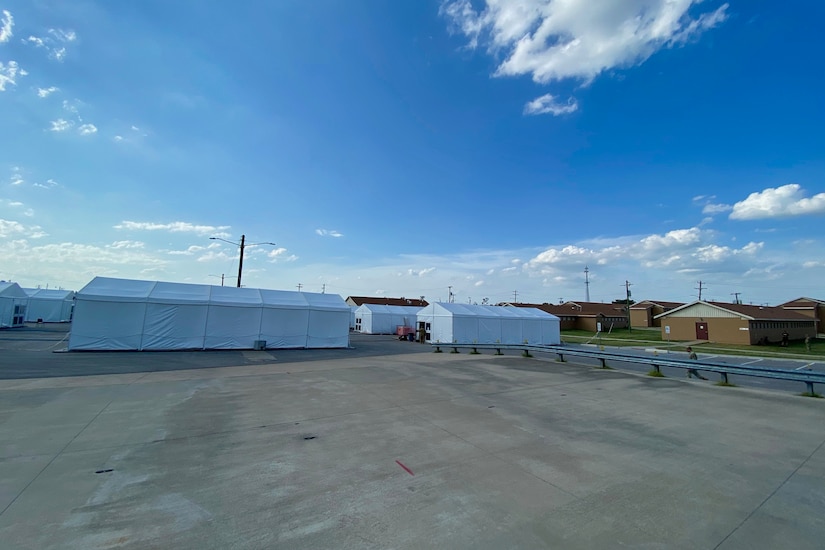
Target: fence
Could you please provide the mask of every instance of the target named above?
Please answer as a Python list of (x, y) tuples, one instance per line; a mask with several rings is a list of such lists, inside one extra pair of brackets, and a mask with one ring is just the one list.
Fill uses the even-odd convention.
[(655, 355), (629, 355), (598, 350), (590, 350), (567, 346), (544, 346), (525, 344), (455, 344), (433, 343), (434, 350), (440, 352), (442, 348), (451, 348), (457, 353), (459, 348), (470, 348), (474, 354), (480, 349), (494, 349), (499, 356), (504, 349), (522, 351), (525, 355), (531, 352), (549, 353), (558, 355), (559, 361), (565, 361), (565, 355), (578, 357), (593, 358), (600, 360), (602, 368), (606, 367), (609, 360), (638, 364), (649, 364), (656, 373), (660, 373), (661, 366), (680, 369), (695, 369), (718, 373), (722, 382), (728, 383), (728, 375), (736, 375), (804, 382), (809, 395), (814, 396), (814, 383), (825, 384), (825, 372), (791, 370), (774, 368), (743, 366), (697, 360), (668, 358)]

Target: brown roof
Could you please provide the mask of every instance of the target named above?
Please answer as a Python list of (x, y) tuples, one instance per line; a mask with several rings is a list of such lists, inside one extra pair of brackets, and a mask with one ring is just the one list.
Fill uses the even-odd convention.
[(667, 310), (672, 309), (684, 305), (684, 302), (674, 302), (655, 300), (645, 300), (631, 305), (631, 309), (648, 309), (654, 306), (659, 306)]
[(810, 317), (803, 314), (787, 310), (781, 307), (776, 307), (752, 305), (727, 303), (721, 302), (696, 301), (656, 316), (657, 318), (667, 316), (675, 312), (697, 304), (705, 304), (717, 307), (756, 320), (780, 320), (784, 321), (789, 320), (798, 320), (811, 321)]
[(365, 304), (375, 304), (401, 306), (414, 306), (425, 307), (429, 304), (427, 301), (416, 298), (404, 298), (378, 297), (356, 296), (349, 296), (346, 300), (352, 300), (358, 306)]
[(819, 307), (825, 307), (825, 301), (814, 299), (802, 297), (779, 305), (778, 307), (786, 308), (801, 309), (816, 309)]

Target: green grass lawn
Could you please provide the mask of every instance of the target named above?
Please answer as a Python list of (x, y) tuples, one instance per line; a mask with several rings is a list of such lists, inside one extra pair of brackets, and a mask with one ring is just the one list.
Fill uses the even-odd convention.
[[(661, 340), (661, 329), (641, 329), (635, 328), (631, 330), (625, 329), (614, 329), (610, 334), (604, 333), (598, 336), (591, 332), (579, 330), (565, 330), (561, 332), (562, 343), (585, 343), (608, 346), (643, 346), (657, 349), (683, 351), (690, 342)], [(803, 342), (792, 341), (788, 347), (782, 347), (778, 345), (758, 346), (727, 344), (720, 344), (711, 342), (698, 344), (690, 343), (697, 353), (704, 354), (751, 355), (765, 357), (785, 357), (797, 359), (811, 358), (813, 360), (825, 360), (825, 340), (815, 338), (811, 343), (812, 351), (807, 351)]]

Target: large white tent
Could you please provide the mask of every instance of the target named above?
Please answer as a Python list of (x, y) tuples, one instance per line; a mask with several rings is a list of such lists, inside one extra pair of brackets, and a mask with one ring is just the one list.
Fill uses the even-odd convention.
[(24, 292), (28, 295), (28, 303), (26, 313), (26, 321), (31, 322), (36, 322), (41, 320), (44, 322), (67, 322), (71, 320), (72, 311), (74, 303), (74, 297), (75, 293), (72, 291), (56, 289), (35, 289), (23, 288)]
[(427, 335), (425, 339), (429, 342), (456, 343), (469, 344), (476, 343), (495, 344), (520, 344), (525, 343), (543, 345), (560, 344), (560, 321), (558, 317), (536, 308), (522, 308), (499, 306), (489, 306), (449, 303), (433, 303), (419, 311), (417, 317), (418, 327), (423, 327)]
[(414, 328), (416, 324), (416, 316), (421, 307), (415, 306), (401, 306), (364, 303), (355, 312), (355, 330), (369, 334), (395, 334), (398, 326), (402, 326)]
[(26, 309), (28, 296), (24, 290), (16, 283), (4, 281), (0, 283), (0, 328), (7, 328), (24, 326)]
[(77, 293), (75, 309), (69, 341), (68, 350), (167, 350), (190, 349), (251, 349), (257, 346), (268, 348), (333, 348), (348, 347), (350, 308), (339, 295), (135, 280), (97, 277)]

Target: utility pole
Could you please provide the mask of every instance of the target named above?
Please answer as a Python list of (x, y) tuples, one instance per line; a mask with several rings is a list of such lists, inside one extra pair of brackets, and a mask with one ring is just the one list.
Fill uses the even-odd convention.
[(452, 289), (452, 286), (448, 286), (448, 303), (453, 303), (454, 299), (454, 296), (451, 289)]
[(234, 245), (239, 246), (239, 265), (237, 281), (237, 287), (242, 287), (242, 274), (245, 246), (253, 246), (266, 244), (267, 245), (276, 245), (272, 242), (266, 242), (252, 243), (248, 245), (245, 242), (245, 235), (242, 235), (240, 243), (233, 242), (219, 237), (208, 237), (212, 240), (219, 240)]
[(585, 301), (590, 303), (589, 282), (589, 270), (588, 266), (586, 266), (584, 271), (585, 275), (586, 293)]
[(740, 304), (742, 303), (739, 297), (741, 293), (739, 292), (734, 292), (730, 294), (734, 296), (734, 304)]
[(698, 300), (701, 301), (702, 299), (703, 283), (701, 280), (697, 282), (699, 286), (697, 287), (698, 293)]
[(300, 282), (297, 286), (298, 291), (301, 292), (302, 286), (303, 286)]
[(626, 305), (628, 328), (629, 332), (632, 332), (631, 320), (630, 311), (630, 299), (631, 295), (630, 286), (633, 285), (626, 280), (625, 282), (626, 294)]
[(514, 295), (514, 303), (518, 303), (518, 291), (516, 290), (513, 291)]
[(322, 285), (322, 294), (326, 293), (325, 292), (325, 285), (326, 287), (325, 283), (323, 284)]

